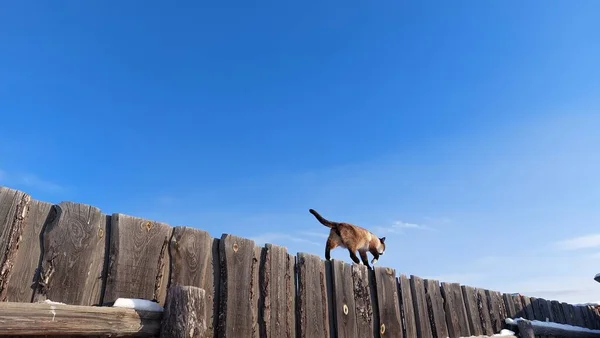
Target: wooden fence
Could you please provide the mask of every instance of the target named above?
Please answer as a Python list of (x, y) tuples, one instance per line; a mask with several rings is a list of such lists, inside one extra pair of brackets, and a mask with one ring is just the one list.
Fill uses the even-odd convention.
[(326, 261), (317, 256), (305, 253), (291, 254), (283, 247), (272, 244), (259, 247), (251, 240), (228, 234), (216, 240), (203, 230), (182, 226), (172, 227), (167, 224), (120, 214), (105, 215), (97, 207), (65, 201), (55, 205), (35, 200), (22, 191), (0, 187), (0, 301), (30, 303), (47, 299), (72, 305), (109, 306), (119, 297), (149, 299), (164, 305), (168, 288), (172, 286), (194, 286), (205, 290), (207, 326), (207, 337), (451, 337), (491, 335), (506, 327), (505, 318), (522, 318), (568, 324), (600, 330), (600, 314), (597, 308), (590, 306), (578, 306), (515, 294), (509, 294), (397, 273), (393, 268), (379, 267), (369, 270), (363, 265), (352, 265), (338, 260)]

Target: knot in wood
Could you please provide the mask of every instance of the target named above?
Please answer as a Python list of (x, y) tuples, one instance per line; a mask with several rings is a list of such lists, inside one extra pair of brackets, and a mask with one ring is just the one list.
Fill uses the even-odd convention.
[(380, 334), (383, 335), (385, 334), (385, 324), (381, 324), (380, 329)]
[(143, 226), (145, 227), (147, 231), (151, 231), (150, 230), (152, 227), (152, 222), (148, 221), (146, 222), (145, 222)]
[(236, 252), (238, 251), (238, 247), (239, 248), (237, 243), (234, 243), (233, 246), (233, 251)]
[(104, 234), (104, 229), (100, 228), (98, 230), (98, 234), (99, 238), (103, 238)]
[(345, 303), (343, 306), (343, 311), (344, 315), (347, 315), (348, 313), (348, 307)]
[(395, 275), (394, 274), (391, 268), (387, 267), (389, 268), (386, 268), (386, 273), (391, 276), (391, 275)]

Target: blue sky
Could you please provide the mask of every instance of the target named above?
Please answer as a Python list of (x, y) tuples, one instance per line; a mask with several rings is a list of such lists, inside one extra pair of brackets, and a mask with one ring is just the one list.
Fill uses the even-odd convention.
[[(0, 184), (30, 192), (37, 199), (53, 202), (69, 200), (96, 205), (107, 213), (119, 212), (207, 230), (215, 236), (230, 233), (322, 256), (327, 230), (307, 212), (312, 207), (331, 219), (359, 224), (387, 237), (388, 252), (377, 264), (394, 267), (402, 273), (573, 302), (600, 301), (600, 285), (591, 279), (599, 271), (600, 132), (600, 46), (598, 42), (600, 2), (594, 1), (560, 2), (527, 1), (379, 2), (241, 2), (220, 3), (137, 1), (122, 2), (76, 1), (5, 3), (0, 14), (0, 115)], [(331, 256), (350, 262), (346, 252), (338, 249)]]

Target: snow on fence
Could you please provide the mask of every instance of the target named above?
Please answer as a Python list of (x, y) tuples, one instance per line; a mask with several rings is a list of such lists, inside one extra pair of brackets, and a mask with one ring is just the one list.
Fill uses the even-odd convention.
[[(6, 314), (10, 306), (49, 306), (38, 303), (50, 300), (72, 306), (84, 306), (73, 310), (92, 307), (96, 311), (113, 311), (116, 299), (129, 298), (156, 301), (176, 322), (160, 324), (163, 330), (188, 325), (187, 336), (217, 337), (450, 337), (491, 336), (505, 329), (517, 330), (506, 318), (521, 318), (541, 322), (547, 321), (600, 331), (600, 312), (593, 306), (578, 306), (515, 294), (503, 294), (499, 292), (396, 273), (394, 269), (379, 266), (370, 271), (363, 265), (353, 265), (337, 260), (329, 262), (318, 256), (304, 253), (291, 254), (283, 247), (270, 244), (260, 247), (251, 240), (228, 234), (213, 238), (203, 230), (182, 226), (172, 227), (167, 224), (120, 214), (106, 215), (96, 207), (66, 201), (55, 205), (33, 199), (23, 192), (0, 186), (0, 302), (0, 335), (10, 335)], [(25, 318), (30, 328), (44, 328), (53, 317)], [(190, 311), (191, 303), (201, 309), (202, 319), (192, 311), (189, 317), (173, 314)], [(177, 301), (166, 293), (191, 300), (199, 296), (203, 301)], [(140, 328), (139, 336), (151, 336)], [(119, 308), (119, 311), (143, 311)]]

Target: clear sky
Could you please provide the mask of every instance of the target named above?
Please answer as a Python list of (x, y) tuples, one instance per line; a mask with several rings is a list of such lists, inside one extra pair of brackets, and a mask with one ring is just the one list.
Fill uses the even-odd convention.
[[(0, 13), (0, 184), (27, 191), (37, 199), (53, 202), (68, 200), (95, 205), (107, 213), (119, 212), (207, 230), (215, 237), (228, 233), (285, 246), (292, 252), (306, 251), (322, 256), (327, 230), (307, 212), (312, 207), (332, 220), (353, 222), (387, 237), (388, 252), (377, 264), (394, 267), (400, 273), (572, 302), (600, 301), (600, 285), (592, 280), (600, 270), (600, 42), (600, 1), (393, 1), (249, 2), (79, 1), (15, 1), (3, 4)], [(346, 251), (338, 248), (332, 256), (350, 262)]]

